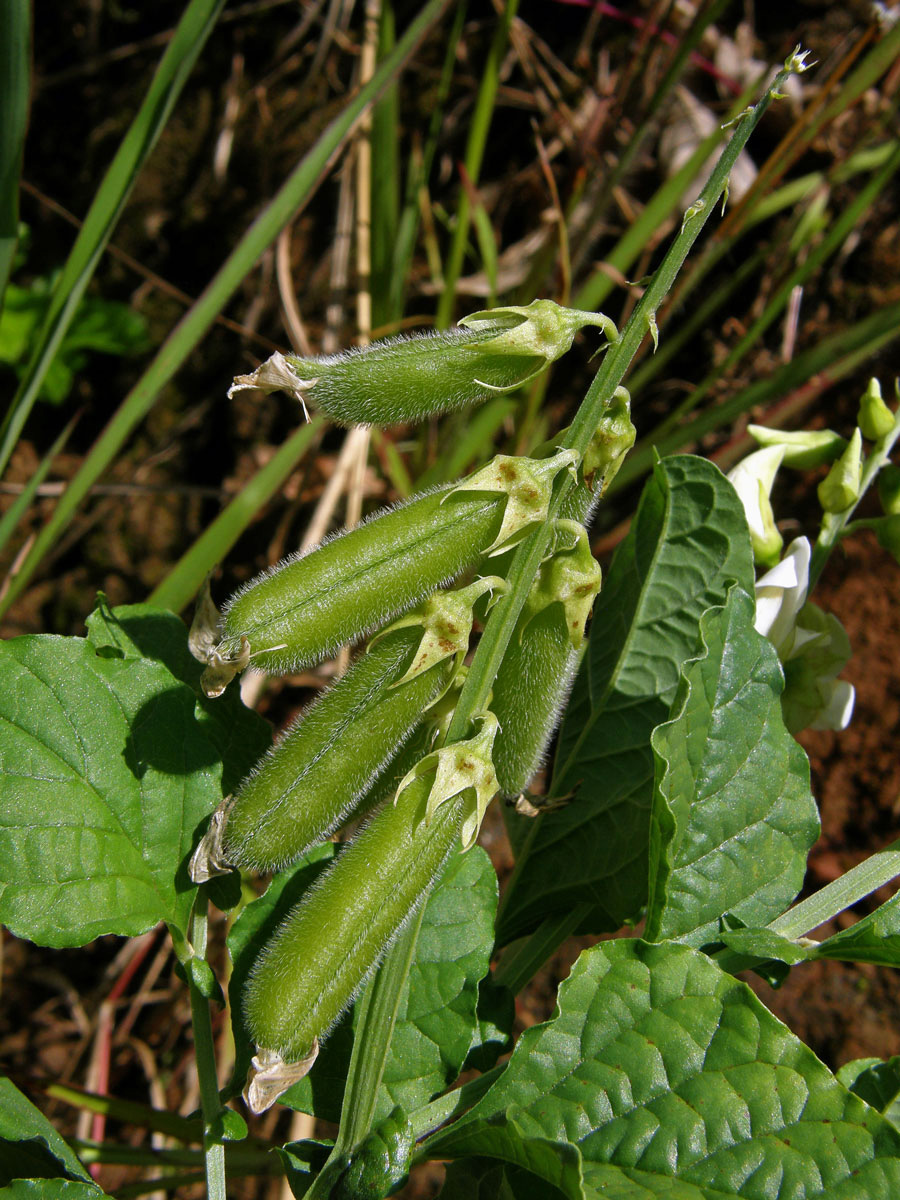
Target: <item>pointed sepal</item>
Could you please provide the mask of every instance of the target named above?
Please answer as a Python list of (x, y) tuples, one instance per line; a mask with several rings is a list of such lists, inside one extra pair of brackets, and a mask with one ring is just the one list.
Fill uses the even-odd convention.
[(600, 566), (593, 556), (585, 527), (576, 521), (559, 520), (555, 524), (557, 547), (548, 559), (544, 561), (527, 599), (524, 611), (529, 615), (520, 624), (520, 638), (524, 635), (528, 620), (554, 603), (561, 603), (564, 609), (567, 632), (572, 646), (577, 649), (581, 646), (586, 623), (601, 585), (602, 574)]
[(466, 802), (461, 828), (462, 850), (466, 851), (474, 845), (487, 807), (500, 788), (492, 758), (493, 744), (499, 728), (497, 720), (493, 713), (488, 711), (480, 714), (481, 729), (474, 737), (445, 746), (424, 757), (402, 780), (397, 791), (397, 797), (416, 779), (433, 771), (434, 777), (426, 801), (424, 821), (430, 821), (440, 806), (460, 794), (464, 794)]
[(545, 519), (550, 501), (554, 478), (563, 468), (574, 472), (578, 461), (578, 454), (572, 450), (563, 450), (550, 458), (541, 460), (514, 456), (498, 455), (482, 469), (469, 476), (447, 494), (445, 501), (455, 494), (481, 491), (506, 493), (507, 498), (501, 527), (493, 543), (487, 550), (487, 554), (495, 554), (510, 548), (522, 540), (529, 527)]

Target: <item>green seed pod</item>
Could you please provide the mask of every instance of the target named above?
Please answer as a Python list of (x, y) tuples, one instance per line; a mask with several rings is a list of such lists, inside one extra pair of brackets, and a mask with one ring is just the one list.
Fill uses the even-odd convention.
[(543, 461), (497, 456), (490, 465), (455, 486), (428, 493), (394, 509), (383, 510), (358, 527), (323, 543), (315, 550), (287, 559), (240, 589), (228, 602), (221, 623), (221, 640), (207, 655), (203, 683), (208, 695), (220, 695), (230, 677), (249, 663), (275, 673), (295, 671), (321, 660), (342, 646), (372, 632), (475, 564), (485, 554), (524, 535), (526, 529), (545, 515), (555, 473), (574, 462), (570, 451)]
[(502, 794), (510, 798), (521, 794), (543, 762), (547, 746), (559, 720), (581, 656), (584, 627), (600, 585), (600, 568), (591, 554), (585, 528), (561, 521), (562, 530), (575, 535), (575, 545), (546, 560), (522, 611), (494, 682), (491, 706), (501, 726), (494, 744), (493, 758)]
[[(287, 917), (258, 959), (248, 982), (244, 1004), (248, 1026), (258, 1046), (287, 1062), (311, 1058), (319, 1039), (325, 1035), (351, 1001), (397, 935), (426, 898), (459, 837), (461, 804), (447, 805), (438, 818), (426, 824), (422, 819), (430, 783), (427, 776), (405, 788), (395, 804), (388, 804), (363, 828)], [(259, 1055), (266, 1062), (272, 1055)]]
[(226, 818), (222, 840), (224, 860), (234, 866), (264, 872), (281, 870), (340, 827), (379, 773), (423, 717), (426, 710), (446, 686), (453, 667), (452, 659), (432, 667), (395, 688), (390, 687), (405, 673), (421, 639), (414, 629), (401, 629), (379, 640), (332, 689), (323, 694), (272, 748), (238, 790)]
[[(280, 870), (344, 824), (370, 790), (375, 780), (451, 682), (468, 647), (474, 599), (488, 588), (504, 585), (502, 580), (488, 577), (454, 593), (437, 593), (393, 628), (385, 632), (331, 689), (320, 696), (265, 756), (235, 794), (218, 835), (221, 851), (213, 850), (218, 862), (264, 872)], [(369, 794), (369, 806), (379, 797)]]
[(599, 326), (610, 340), (618, 337), (614, 324), (605, 315), (565, 309), (548, 300), (538, 300), (527, 306), (496, 309), (470, 315), (453, 331), (388, 339), (330, 356), (307, 358), (275, 354), (250, 375), (237, 377), (229, 394), (246, 387), (287, 391), (303, 403), (307, 396), (333, 420), (343, 424), (389, 425), (423, 420), (429, 416), (483, 402), (494, 393), (513, 390), (535, 377), (570, 348), (576, 332), (586, 325)]

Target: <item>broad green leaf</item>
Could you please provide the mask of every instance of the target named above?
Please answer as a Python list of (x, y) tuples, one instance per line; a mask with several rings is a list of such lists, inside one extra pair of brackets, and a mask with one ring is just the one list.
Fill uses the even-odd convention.
[(876, 1058), (861, 1059), (845, 1064), (837, 1072), (838, 1079), (852, 1092), (881, 1113), (896, 1127), (900, 1127), (900, 1055), (884, 1061)]
[(763, 924), (781, 913), (800, 891), (805, 873), (807, 855), (819, 832), (818, 812), (809, 790), (809, 766), (806, 754), (784, 726), (780, 698), (784, 683), (777, 655), (769, 641), (754, 630), (755, 601), (739, 587), (733, 587), (724, 606), (711, 609), (701, 618), (702, 651), (686, 664), (672, 710), (673, 718), (653, 731), (652, 744), (657, 760), (657, 782), (651, 819), (649, 904), (645, 937), (649, 940), (678, 939), (699, 947), (717, 937), (721, 917), (727, 910), (746, 924)]
[(54, 1179), (60, 1177), (88, 1182), (97, 1193), (90, 1176), (73, 1151), (46, 1118), (15, 1086), (8, 1078), (0, 1077), (0, 1185), (8, 1185), (15, 1179), (28, 1178)]
[(627, 1200), (659, 1196), (680, 1200), (781, 1200), (820, 1197), (836, 1200), (890, 1200), (900, 1194), (900, 1134), (879, 1114), (845, 1089), (818, 1059), (764, 1007), (747, 986), (722, 972), (705, 955), (682, 945), (615, 940), (584, 951), (560, 991), (557, 1017), (524, 1032), (502, 1076), (464, 1118), (426, 1141), (426, 1153), (435, 1159), (473, 1154), (507, 1157), (506, 1123), (512, 1116), (523, 1136), (575, 1143), (584, 1158), (586, 1178), (599, 1194)]
[(883, 905), (848, 928), (824, 940), (818, 948), (817, 957), (856, 962), (863, 962), (892, 967), (900, 967), (900, 892)]
[[(533, 1134), (526, 1134), (514, 1118), (515, 1105), (504, 1115), (499, 1115), (491, 1122), (491, 1147), (488, 1152), (494, 1159), (501, 1159), (531, 1176), (540, 1179), (545, 1187), (549, 1185), (552, 1194), (560, 1193), (569, 1200), (581, 1200), (584, 1195), (582, 1175), (582, 1157), (577, 1147), (565, 1139), (553, 1140)], [(455, 1145), (453, 1157), (467, 1159), (465, 1130), (460, 1132), (461, 1141)], [(474, 1146), (473, 1155), (478, 1157), (482, 1143), (478, 1128), (473, 1126)], [(524, 1192), (526, 1196), (533, 1194), (530, 1180), (526, 1176)], [(513, 1182), (508, 1176), (505, 1183), (511, 1188)]]
[[(385, 1118), (396, 1104), (410, 1111), (428, 1102), (456, 1078), (471, 1047), (477, 1028), (476, 1010), (480, 980), (487, 974), (493, 943), (493, 922), (496, 908), (497, 878), (487, 854), (478, 846), (466, 854), (454, 857), (426, 904), (411, 967), (400, 1001), (375, 1116)], [(328, 1120), (338, 1120), (352, 1044), (353, 1012), (349, 1013), (329, 1036), (311, 1073), (282, 1096), (282, 1103)]]
[(881, 966), (900, 967), (900, 892), (883, 905), (848, 928), (818, 943), (809, 940), (793, 941), (767, 928), (743, 928), (720, 933), (715, 937), (734, 951), (759, 960), (770, 960), (791, 965), (817, 959), (830, 959), (851, 962), (864, 962)]
[(556, 796), (575, 791), (569, 806), (537, 818), (529, 828), (501, 909), (498, 938), (502, 944), (523, 935), (546, 918), (587, 900), (595, 906), (582, 929), (596, 933), (614, 929), (636, 914), (646, 899), (648, 861), (647, 848), (654, 769), (650, 738), (653, 729), (666, 719), (684, 661), (697, 650), (699, 618), (706, 609), (722, 602), (732, 581), (753, 592), (754, 573), (746, 519), (735, 491), (719, 470), (705, 459), (679, 455), (658, 463), (645, 489), (630, 533), (618, 550), (594, 608), (589, 645), (562, 728), (552, 787)]
[(402, 1107), (396, 1106), (388, 1116), (378, 1121), (353, 1152), (350, 1161), (329, 1193), (330, 1200), (358, 1200), (362, 1197), (383, 1197), (393, 1194), (403, 1183), (408, 1175), (414, 1144), (414, 1136), (408, 1117)]
[(231, 687), (217, 700), (209, 700), (201, 693), (200, 680), (204, 667), (189, 653), (187, 628), (179, 618), (165, 608), (142, 604), (110, 608), (104, 595), (99, 594), (97, 607), (86, 620), (88, 640), (101, 656), (131, 659), (150, 659), (164, 664), (176, 679), (190, 687), (197, 696), (197, 719), (223, 759), (222, 786), (224, 794), (229, 794), (255, 765), (271, 743), (271, 728), (265, 720), (242, 703), (239, 687)]
[[(300, 900), (322, 870), (334, 856), (335, 843), (327, 842), (312, 851), (291, 868), (274, 876), (264, 894), (244, 908), (230, 930), (226, 941), (233, 966), (228, 987), (235, 1051), (232, 1081), (228, 1089), (229, 1096), (239, 1093), (243, 1087), (255, 1048), (243, 1018), (243, 989), (257, 957), (287, 914)], [(330, 1080), (327, 1071), (319, 1071), (325, 1049), (317, 1062), (314, 1082), (317, 1088), (325, 1088), (324, 1102), (338, 1085), (342, 1089), (343, 1081)], [(326, 1047), (335, 1039), (333, 1034)]]
[(113, 611), (91, 620), (91, 639), (42, 636), (21, 637), (0, 645), (4, 687), (0, 700), (0, 858), (3, 886), (0, 896), (0, 919), (16, 934), (48, 946), (79, 946), (102, 934), (137, 935), (163, 920), (184, 931), (194, 889), (187, 875), (187, 858), (206, 817), (222, 799), (223, 754), (229, 765), (226, 781), (239, 777), (264, 747), (259, 720), (230, 702), (218, 710), (165, 665), (184, 653), (185, 627), (172, 625), (172, 615), (126, 609), (123, 625)]
[(564, 1194), (536, 1175), (510, 1164), (487, 1158), (467, 1158), (451, 1162), (447, 1168), (444, 1186), (439, 1194), (441, 1200), (557, 1200)]

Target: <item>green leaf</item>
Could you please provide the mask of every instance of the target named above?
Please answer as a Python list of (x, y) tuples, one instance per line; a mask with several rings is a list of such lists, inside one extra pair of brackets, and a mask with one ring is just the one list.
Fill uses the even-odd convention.
[[(487, 854), (478, 846), (454, 858), (426, 904), (411, 967), (399, 1004), (394, 1033), (385, 1068), (375, 1117), (385, 1117), (396, 1104), (410, 1111), (428, 1102), (457, 1077), (476, 1035), (479, 982), (487, 974), (493, 943), (493, 922), (496, 909), (497, 878)], [(282, 1096), (282, 1103), (328, 1120), (339, 1120), (353, 1036), (352, 1010), (329, 1036), (311, 1073)]]
[(895, 1056), (885, 1061), (875, 1058), (855, 1060), (842, 1066), (836, 1075), (842, 1084), (872, 1107), (878, 1110), (896, 1127), (900, 1127), (900, 1056)]
[(900, 892), (883, 905), (848, 928), (828, 938), (819, 945), (817, 957), (895, 967), (900, 967)]
[(27, 1178), (54, 1179), (62, 1176), (91, 1183), (93, 1194), (99, 1194), (90, 1176), (73, 1151), (46, 1118), (15, 1086), (8, 1078), (0, 1077), (0, 1185), (9, 1185), (14, 1179)]
[(165, 920), (184, 932), (194, 890), (187, 874), (187, 858), (206, 818), (223, 797), (222, 783), (238, 779), (263, 748), (267, 737), (260, 719), (233, 705), (219, 709), (196, 693), (199, 665), (187, 663), (185, 628), (171, 616), (141, 607), (117, 612), (104, 609), (90, 618), (90, 639), (38, 636), (17, 638), (0, 645), (4, 689), (0, 698), (0, 863), (4, 883), (0, 898), (0, 918), (15, 934), (52, 947), (81, 945), (102, 934), (136, 935)]
[(271, 728), (266, 721), (242, 703), (238, 687), (229, 689), (217, 700), (209, 700), (201, 691), (200, 680), (204, 667), (189, 653), (187, 628), (179, 618), (166, 609), (147, 604), (121, 606), (111, 609), (101, 592), (96, 608), (86, 620), (88, 640), (101, 656), (131, 659), (150, 659), (162, 663), (176, 679), (190, 687), (197, 697), (197, 719), (218, 751), (223, 763), (222, 794), (229, 794), (256, 764), (271, 742)]
[(358, 1200), (362, 1197), (380, 1197), (387, 1196), (398, 1190), (408, 1176), (414, 1142), (413, 1131), (405, 1111), (399, 1105), (385, 1118), (376, 1124), (353, 1152), (351, 1160), (330, 1192), (330, 1200)]
[[(548, 1186), (537, 1177), (512, 1166), (487, 1158), (476, 1157), (454, 1161), (447, 1166), (444, 1184), (439, 1194), (440, 1200), (527, 1200), (542, 1200)], [(562, 1194), (554, 1189), (548, 1194), (554, 1198)], [(523, 1176), (525, 1181), (511, 1179), (514, 1172), (519, 1176)]]
[(647, 940), (680, 939), (698, 947), (716, 938), (721, 916), (728, 910), (746, 924), (763, 924), (781, 913), (799, 892), (804, 879), (807, 855), (819, 832), (818, 813), (809, 789), (809, 764), (805, 753), (783, 725), (780, 697), (785, 683), (773, 645), (754, 630), (755, 601), (739, 587), (732, 587), (725, 605), (705, 612), (700, 624), (703, 650), (685, 666), (670, 720), (653, 731), (652, 744), (657, 760), (657, 780), (651, 821), (650, 882), (646, 934)]
[(585, 950), (560, 990), (558, 1016), (524, 1032), (502, 1076), (462, 1120), (427, 1139), (424, 1152), (435, 1158), (477, 1154), (506, 1158), (508, 1150), (505, 1125), (512, 1114), (524, 1137), (573, 1142), (582, 1152), (587, 1180), (601, 1194), (627, 1200), (661, 1195), (679, 1200), (762, 1200), (823, 1197), (833, 1200), (887, 1200), (900, 1194), (900, 1132), (845, 1088), (809, 1050), (763, 1006), (747, 986), (722, 972), (704, 955), (686, 946), (615, 940)]
[[(577, 1147), (564, 1138), (553, 1140), (533, 1133), (526, 1133), (516, 1119), (517, 1107), (513, 1105), (505, 1112), (492, 1119), (490, 1127), (490, 1149), (485, 1152), (479, 1126), (472, 1126), (473, 1145), (472, 1154), (486, 1153), (503, 1160), (537, 1177), (570, 1200), (581, 1200), (584, 1194), (582, 1184), (582, 1157)], [(465, 1157), (470, 1153), (466, 1150), (467, 1136), (465, 1131), (460, 1131), (460, 1140), (455, 1143), (452, 1157)]]
[(848, 928), (818, 943), (806, 940), (799, 943), (786, 938), (768, 928), (751, 928), (731, 930), (718, 934), (716, 940), (721, 941), (732, 950), (750, 957), (795, 965), (800, 962), (821, 959), (831, 959), (850, 962), (864, 962), (879, 966), (900, 967), (900, 892), (883, 905)]
[(489, 1158), (473, 1157), (452, 1162), (447, 1167), (445, 1183), (439, 1195), (441, 1200), (556, 1200), (564, 1194), (538, 1176), (521, 1168)]
[(522, 936), (546, 918), (586, 901), (594, 906), (583, 929), (592, 932), (611, 931), (636, 914), (646, 899), (648, 862), (647, 847), (654, 771), (650, 737), (654, 727), (666, 719), (684, 661), (696, 651), (700, 615), (723, 600), (732, 581), (753, 592), (754, 573), (746, 520), (735, 491), (715, 465), (694, 456), (677, 456), (658, 463), (644, 490), (631, 531), (618, 550), (594, 608), (589, 645), (562, 728), (552, 788), (554, 796), (576, 791), (569, 806), (539, 817), (531, 824), (501, 909), (498, 938), (501, 944)]

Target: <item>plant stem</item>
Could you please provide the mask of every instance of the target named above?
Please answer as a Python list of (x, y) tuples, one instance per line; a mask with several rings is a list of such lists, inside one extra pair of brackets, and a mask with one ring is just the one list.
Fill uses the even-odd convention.
[[(757, 105), (741, 117), (732, 136), (695, 205), (685, 215), (682, 226), (617, 341), (611, 345), (561, 445), (584, 454), (604, 412), (646, 333), (655, 328), (655, 313), (673, 283), (689, 251), (726, 188), (731, 169), (773, 97), (796, 68), (786, 65)], [(553, 520), (572, 481), (568, 475), (557, 481), (545, 523), (519, 546), (507, 577), (510, 589), (493, 608), (468, 673), (448, 734), (448, 743), (463, 738), (473, 717), (486, 708), (491, 687), (519, 615), (548, 546)]]
[(855, 867), (805, 900), (797, 904), (770, 923), (767, 928), (787, 938), (794, 939), (807, 935), (819, 926), (900, 875), (900, 839)]
[[(189, 963), (182, 959), (188, 983), (203, 1123), (203, 1147), (209, 1200), (227, 1200), (225, 1174), (225, 1150), (220, 1134), (221, 1123), (215, 1047), (208, 999), (202, 995), (190, 969)], [(205, 887), (201, 887), (197, 893), (191, 918), (190, 939), (193, 957), (205, 960), (207, 937), (208, 900)]]

